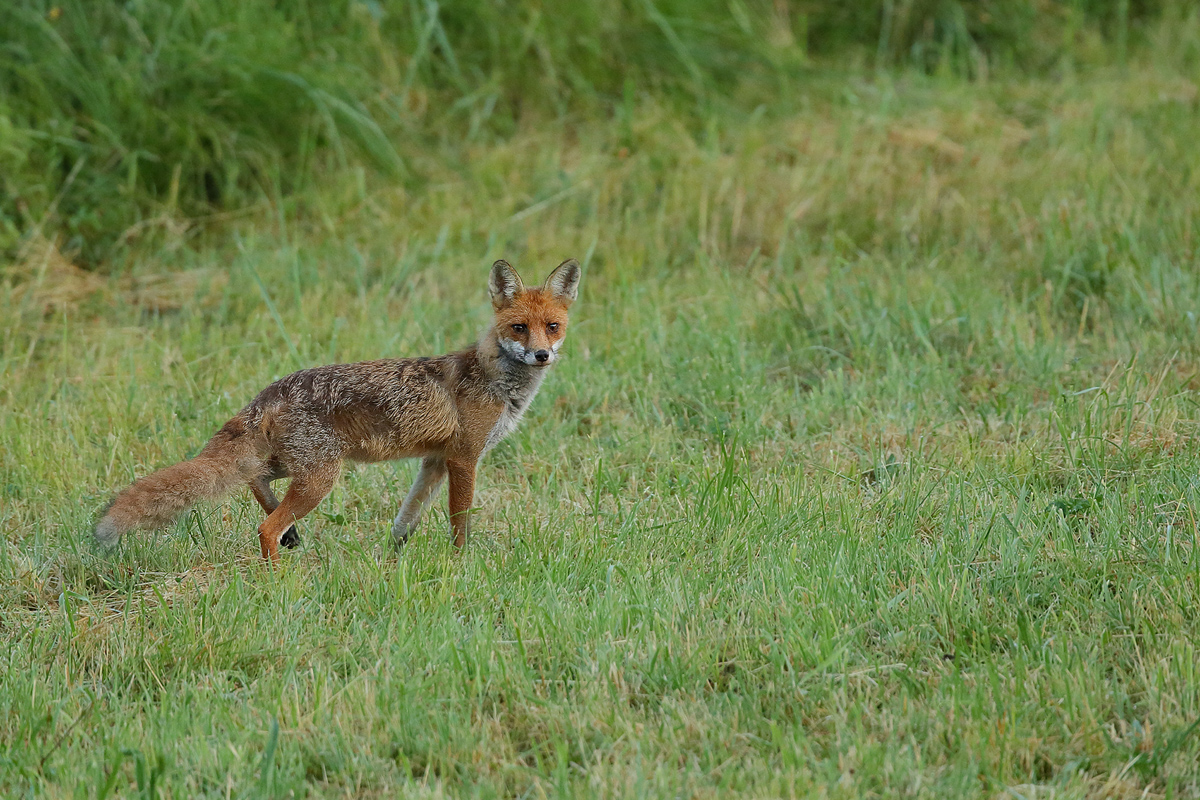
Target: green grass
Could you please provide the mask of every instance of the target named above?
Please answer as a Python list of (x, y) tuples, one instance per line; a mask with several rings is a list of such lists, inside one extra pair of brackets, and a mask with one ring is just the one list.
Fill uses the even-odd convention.
[[(1200, 347), (1200, 165), (1195, 17), (1153, 31), (1150, 48), (1122, 66), (975, 82), (916, 73), (816, 75), (793, 96), (748, 115), (714, 111), (704, 120), (640, 93), (618, 115), (532, 119), (505, 137), (422, 146), (411, 161), (426, 180), (417, 188), (340, 170), (309, 191), (208, 235), (140, 252), (126, 271), (103, 278), (73, 270), (46, 247), (6, 271), (0, 299), (0, 795), (18, 797), (552, 797), (1190, 797), (1200, 793), (1200, 567), (1198, 563)], [(399, 559), (386, 548), (390, 521), (415, 471), (409, 463), (354, 468), (302, 529), (304, 546), (273, 573), (258, 562), (256, 505), (244, 494), (197, 510), (165, 534), (132, 536), (116, 557), (98, 557), (87, 540), (98, 508), (131, 479), (188, 455), (269, 380), (313, 363), (440, 352), (469, 342), (486, 319), (486, 265), (504, 255), (530, 280), (572, 255), (587, 265), (563, 360), (517, 433), (488, 456), (480, 473), (475, 539), (461, 555), (448, 546), (443, 498)]]
[(38, 233), (61, 238), (65, 250), (89, 269), (112, 271), (129, 265), (148, 244), (172, 239), (162, 220), (183, 216), (198, 227), (268, 199), (274, 203), (301, 193), (329, 170), (364, 165), (416, 190), (428, 180), (418, 152), (443, 142), (507, 137), (534, 118), (559, 126), (571, 116), (619, 114), (640, 93), (668, 102), (690, 125), (717, 111), (804, 97), (816, 57), (981, 79), (997, 69), (1038, 74), (1121, 60), (1162, 22), (1191, 14), (1190, 4), (1174, 0), (863, 0), (854, 3), (770, 0), (578, 0), (549, 9), (539, 0), (488, 3), (475, 0), (331, 0), (288, 4), (265, 0), (136, 0), (10, 0), (0, 5), (0, 255), (9, 257)]

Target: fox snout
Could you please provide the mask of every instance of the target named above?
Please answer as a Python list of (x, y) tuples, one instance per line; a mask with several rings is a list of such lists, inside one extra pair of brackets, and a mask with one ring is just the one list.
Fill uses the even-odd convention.
[(512, 358), (517, 361), (531, 366), (542, 365), (547, 365), (553, 361), (556, 348), (551, 345), (551, 349), (539, 348), (533, 346), (527, 347), (516, 341), (506, 338), (502, 338), (498, 340), (502, 349)]

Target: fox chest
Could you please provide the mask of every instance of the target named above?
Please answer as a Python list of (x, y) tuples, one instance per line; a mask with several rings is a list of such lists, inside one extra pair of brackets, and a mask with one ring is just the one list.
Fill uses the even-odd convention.
[(497, 394), (503, 398), (501, 412), (487, 435), (483, 451), (487, 452), (512, 432), (517, 426), (536, 396), (545, 373), (543, 369), (523, 368), (502, 383)]
[(526, 408), (506, 405), (504, 409), (489, 432), (484, 445), (484, 452), (488, 451), (516, 429)]

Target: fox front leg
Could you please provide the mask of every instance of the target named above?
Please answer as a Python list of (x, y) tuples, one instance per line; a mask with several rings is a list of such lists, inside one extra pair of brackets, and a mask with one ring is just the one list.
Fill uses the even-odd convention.
[(393, 523), (392, 534), (393, 545), (397, 548), (403, 546), (418, 524), (424, 507), (446, 477), (447, 471), (446, 461), (439, 457), (426, 457), (422, 462), (420, 470)]
[(448, 461), (447, 466), (449, 477), (449, 510), (453, 545), (460, 550), (465, 546), (469, 533), (469, 514), (473, 499), (476, 464), (475, 460), (468, 461)]

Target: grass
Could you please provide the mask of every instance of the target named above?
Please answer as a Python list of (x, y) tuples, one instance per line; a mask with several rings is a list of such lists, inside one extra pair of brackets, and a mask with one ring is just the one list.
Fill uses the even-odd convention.
[[(715, 111), (700, 123), (650, 94), (632, 96), (620, 114), (531, 121), (503, 139), (424, 145), (409, 157), (428, 182), (415, 189), (349, 170), (212, 235), (142, 252), (123, 274), (83, 274), (46, 245), (8, 269), (0, 298), (0, 636), (0, 795), (56, 797), (673, 796), (1188, 797), (1200, 793), (1200, 574), (1198, 570), (1200, 307), (1196, 18), (1165, 27), (1123, 66), (976, 82), (922, 73), (815, 75), (798, 96), (747, 115)], [(385, 547), (391, 518), (415, 471), (410, 463), (354, 468), (302, 529), (304, 546), (273, 573), (259, 563), (249, 496), (201, 508), (164, 534), (131, 537), (115, 558), (92, 553), (88, 531), (104, 500), (135, 477), (189, 455), (266, 382), (308, 364), (443, 351), (467, 343), (486, 319), (486, 265), (503, 255), (531, 280), (572, 254), (587, 265), (565, 353), (519, 431), (484, 460), (473, 543), (457, 556), (446, 543), (444, 498), (399, 559)]]
[(426, 144), (507, 137), (532, 117), (557, 125), (572, 115), (604, 116), (623, 108), (631, 95), (650, 93), (694, 121), (730, 104), (743, 109), (803, 94), (814, 55), (869, 62), (878, 68), (900, 65), (948, 75), (985, 77), (995, 63), (1035, 73), (1123, 59), (1163, 17), (1185, 17), (1191, 6), (1171, 0), (987, 0), (869, 0), (853, 3), (757, 0), (579, 0), (548, 12), (540, 1), (496, 3), (474, 0), (356, 0), (282, 4), (266, 0), (179, 3), (168, 0), (13, 0), (0, 5), (0, 255), (10, 257), (39, 232), (58, 237), (75, 260), (91, 270), (120, 271), (148, 247), (173, 238), (159, 223), (163, 217), (187, 217), (194, 225), (221, 221), (268, 196), (277, 201), (302, 193), (327, 171), (361, 164), (418, 190), (428, 174), (409, 158)]

